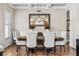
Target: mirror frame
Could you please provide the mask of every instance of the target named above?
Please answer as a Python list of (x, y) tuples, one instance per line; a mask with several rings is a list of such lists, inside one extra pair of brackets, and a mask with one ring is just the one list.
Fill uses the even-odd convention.
[[(30, 23), (31, 19), (31, 16), (42, 16), (43, 15), (48, 16), (48, 27), (50, 27), (50, 14), (29, 14), (29, 28), (31, 29), (36, 28), (34, 27), (31, 28), (31, 21)], [(37, 26), (45, 26), (43, 25), (34, 25)]]

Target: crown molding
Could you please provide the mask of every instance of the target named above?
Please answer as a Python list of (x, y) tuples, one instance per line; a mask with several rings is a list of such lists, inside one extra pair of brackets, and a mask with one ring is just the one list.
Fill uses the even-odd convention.
[[(38, 6), (33, 7), (29, 5), (30, 6), (15, 6), (12, 4), (8, 4), (10, 7), (16, 10), (17, 9), (38, 9)], [(49, 6), (42, 7), (39, 9), (65, 9), (67, 7), (65, 6), (52, 6), (51, 8), (51, 4), (46, 4)]]

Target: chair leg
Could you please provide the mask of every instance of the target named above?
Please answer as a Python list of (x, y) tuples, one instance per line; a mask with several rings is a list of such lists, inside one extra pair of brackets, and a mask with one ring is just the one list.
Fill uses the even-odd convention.
[(60, 46), (60, 54), (62, 51), (62, 46)]
[(3, 52), (0, 52), (0, 56), (3, 56)]
[(27, 56), (29, 56), (29, 48), (27, 48)]
[(64, 52), (66, 51), (65, 48), (65, 46), (63, 46)]
[(20, 53), (20, 46), (18, 46), (19, 50), (19, 55)]
[(53, 53), (54, 55), (54, 48), (51, 48)]
[(60, 56), (62, 52), (62, 47), (64, 46), (60, 46)]
[(17, 47), (16, 52), (18, 56), (18, 46), (15, 47)]
[(47, 48), (45, 48), (45, 56), (47, 56)]
[(43, 55), (45, 55), (45, 47), (43, 47)]
[(17, 45), (17, 51), (16, 49), (17, 54), (17, 56), (20, 51), (20, 46)]
[(26, 47), (26, 55), (27, 53), (27, 45)]
[(16, 52), (18, 52), (18, 45), (17, 48)]
[(34, 48), (34, 51), (36, 55), (36, 52), (37, 48)]
[(49, 49), (45, 48), (45, 55), (47, 56), (48, 55), (48, 51), (47, 50)]
[(54, 48), (54, 56), (56, 52), (56, 45)]

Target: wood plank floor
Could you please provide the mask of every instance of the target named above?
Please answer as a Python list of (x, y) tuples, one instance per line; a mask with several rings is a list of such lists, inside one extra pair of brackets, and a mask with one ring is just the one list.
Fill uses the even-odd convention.
[[(16, 50), (16, 48), (17, 50), (16, 45), (11, 45), (10, 47), (6, 48), (3, 54), (5, 56), (27, 56), (26, 47), (25, 46), (21, 46), (20, 50), (17, 54)], [(66, 51), (65, 53), (63, 48), (62, 47), (62, 51), (61, 53), (59, 47), (56, 47), (57, 50), (56, 51), (55, 55), (53, 54), (55, 53), (50, 53), (52, 52), (48, 53), (48, 56), (71, 56), (75, 56), (76, 54), (76, 53), (75, 49), (72, 48), (67, 46), (66, 44)], [(44, 50), (40, 49), (38, 49), (35, 53), (31, 54), (30, 52), (30, 56), (46, 56), (44, 54)]]

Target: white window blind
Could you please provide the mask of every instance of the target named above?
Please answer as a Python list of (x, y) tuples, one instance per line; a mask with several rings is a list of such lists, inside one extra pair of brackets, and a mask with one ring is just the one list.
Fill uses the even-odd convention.
[(4, 18), (5, 20), (5, 38), (9, 38), (11, 35), (11, 21), (12, 17), (11, 19), (11, 13), (9, 11), (5, 11), (4, 15), (5, 14)]

